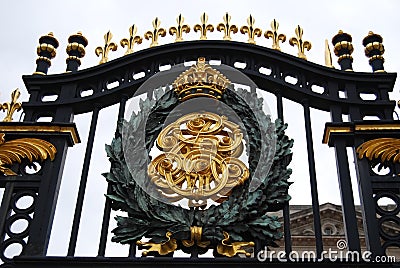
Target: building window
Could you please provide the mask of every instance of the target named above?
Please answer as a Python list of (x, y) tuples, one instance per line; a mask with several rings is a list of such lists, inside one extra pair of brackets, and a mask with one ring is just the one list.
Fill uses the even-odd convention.
[(323, 231), (324, 235), (335, 235), (337, 232), (337, 230), (335, 226), (331, 224), (325, 224), (323, 227)]

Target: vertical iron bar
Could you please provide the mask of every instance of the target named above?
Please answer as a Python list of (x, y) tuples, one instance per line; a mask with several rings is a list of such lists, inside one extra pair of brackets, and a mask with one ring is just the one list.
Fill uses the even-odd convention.
[[(98, 252), (98, 256), (104, 256), (105, 254), (106, 246), (108, 235), (108, 231), (110, 218), (111, 210), (111, 201), (107, 198), (106, 197), (103, 215), (102, 227), (101, 228), (101, 233)], [(124, 117), (125, 110), (127, 98), (129, 98), (125, 95), (123, 95), (120, 102), (118, 116), (118, 122), (120, 122)], [(108, 183), (107, 191), (107, 195), (111, 193), (111, 187)], [(119, 136), (116, 131), (115, 137)], [(118, 129), (118, 124), (117, 127)]]
[(380, 229), (376, 215), (376, 204), (373, 198), (373, 192), (369, 170), (370, 168), (367, 159), (359, 160), (357, 154), (356, 149), (364, 140), (360, 138), (355, 138), (355, 145), (353, 149), (354, 157), (356, 161), (356, 168), (359, 190), (360, 199), (361, 205), (361, 210), (363, 217), (363, 225), (364, 229), (366, 246), (367, 250), (372, 251), (372, 257), (385, 255), (381, 244), (380, 237)]
[(317, 258), (320, 258), (323, 250), (322, 237), (321, 227), (321, 223), (319, 211), (319, 204), (317, 184), (315, 165), (314, 153), (313, 144), (311, 124), (310, 111), (308, 100), (303, 100), (304, 113), (305, 125), (307, 146), (308, 160), (309, 167), (310, 181), (312, 201), (313, 212), (314, 224), (314, 229), (316, 241)]
[[(288, 201), (284, 203), (283, 212), (284, 233), (285, 252), (287, 257), (292, 251), (292, 244), (290, 228), (290, 210), (289, 201)], [(283, 103), (282, 96), (279, 92), (277, 95), (276, 93), (277, 103), (277, 110), (278, 118), (282, 120), (282, 122), (284, 122), (283, 111)]]
[(356, 251), (360, 252), (360, 243), (358, 229), (357, 224), (356, 213), (354, 204), (354, 200), (350, 175), (347, 151), (346, 150), (346, 145), (344, 140), (336, 140), (334, 145), (336, 158), (339, 184), (342, 202), (342, 210), (345, 232), (347, 242), (348, 250), (352, 251)]
[(74, 256), (75, 252), (78, 233), (83, 204), (89, 169), (93, 146), (96, 129), (98, 119), (98, 115), (100, 110), (100, 105), (96, 104), (93, 111), (88, 139), (82, 171), (80, 183), (76, 205), (75, 210), (72, 228), (70, 238), (68, 252), (68, 256)]
[(5, 186), (5, 188), (2, 199), (0, 209), (0, 244), (4, 241), (5, 235), (4, 225), (10, 213), (10, 203), (14, 189), (14, 183), (12, 182), (7, 182)]

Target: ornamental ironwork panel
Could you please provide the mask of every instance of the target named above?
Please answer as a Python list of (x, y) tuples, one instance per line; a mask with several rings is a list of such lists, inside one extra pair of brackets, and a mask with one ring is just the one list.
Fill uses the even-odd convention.
[[(59, 44), (52, 32), (39, 38), (35, 73), (23, 76), (30, 100), (23, 103), (24, 122), (12, 122), (13, 113), (21, 109), (18, 90), (13, 92), (11, 102), (2, 104), (2, 108), (7, 114), (0, 126), (0, 187), (5, 189), (0, 209), (0, 251), (1, 267), (41, 267), (55, 264), (60, 267), (124, 267), (159, 266), (227, 265), (231, 267), (264, 265), (259, 259), (265, 248), (272, 248), (278, 243), (284, 246), (283, 258), (287, 261), (293, 251), (290, 223), (289, 194), (293, 140), (285, 134), (284, 100), (290, 100), (300, 105), (299, 112), (303, 114), (306, 150), (302, 153), (307, 159), (312, 205), (315, 258), (324, 262), (309, 263), (306, 259), (292, 265), (332, 265), (327, 258), (322, 232), (316, 170), (311, 109), (329, 112), (332, 120), (326, 123), (323, 142), (335, 150), (347, 251), (361, 254), (361, 245), (351, 180), (347, 149), (352, 148), (354, 153), (366, 246), (372, 257), (386, 255), (388, 248), (400, 247), (398, 228), (400, 224), (399, 139), (400, 124), (393, 117), (395, 102), (389, 99), (397, 74), (385, 72), (383, 38), (378, 34), (369, 32), (362, 42), (373, 73), (354, 73), (352, 53), (354, 49), (351, 35), (340, 30), (332, 39), (333, 50), (341, 70), (333, 68), (329, 45), (326, 41), (325, 66), (309, 62), (306, 55), (311, 48), (311, 42), (303, 39), (304, 29), (298, 24), (294, 29), (296, 36), (289, 39), (289, 44), (298, 48), (297, 57), (283, 53), (279, 42), (285, 42), (286, 35), (278, 32), (279, 23), (274, 19), (263, 37), (273, 39), (271, 48), (256, 45), (256, 38), (262, 38), (263, 31), (251, 14), (242, 26), (232, 24), (230, 15), (226, 13), (218, 25), (209, 24), (207, 13), (202, 13), (199, 24), (187, 25), (181, 13), (176, 20), (177, 25), (163, 28), (158, 17), (153, 20), (153, 29), (140, 35), (134, 23), (129, 29), (129, 37), (121, 39), (120, 44), (127, 49), (123, 57), (112, 60), (108, 58), (109, 52), (118, 49), (110, 31), (104, 35), (104, 44), (95, 49), (96, 56), (101, 56), (99, 65), (79, 71), (88, 41), (80, 31), (68, 38), (66, 73), (46, 76)], [(99, 237), (97, 257), (79, 257), (75, 254), (84, 201), (100, 112), (113, 104), (119, 105), (115, 135), (105, 147), (112, 168), (103, 175), (108, 184), (105, 203), (100, 205), (103, 215)], [(51, 257), (46, 254), (68, 147), (80, 142), (74, 122), (74, 115), (92, 113), (66, 256)], [(114, 243), (128, 244), (129, 252), (125, 258), (110, 258), (105, 256), (107, 241), (111, 236)], [(276, 99), (277, 120), (264, 112), (266, 102), (256, 94), (261, 91), (271, 93)], [(140, 98), (139, 111), (125, 117), (128, 101)], [(192, 29), (200, 34), (198, 41), (184, 41), (184, 35)], [(167, 30), (175, 37), (175, 43), (160, 45), (159, 41), (167, 34)], [(343, 258), (334, 263), (340, 266), (370, 265), (366, 262), (354, 264)], [(13, 258), (6, 254), (11, 245), (19, 245), (21, 251)], [(214, 28), (223, 33), (222, 40), (207, 40)], [(249, 37), (247, 43), (233, 41), (238, 30)], [(23, 221), (27, 228), (16, 233), (11, 227), (17, 221)], [(117, 211), (116, 228), (109, 235), (112, 211)], [(134, 51), (144, 38), (150, 41), (148, 49)], [(190, 254), (191, 258), (179, 259), (173, 254), (178, 250)], [(361, 96), (366, 93), (376, 95), (376, 100), (364, 100)], [(197, 258), (208, 250), (212, 251), (214, 258)], [(391, 199), (393, 207), (382, 206), (382, 199)], [(270, 213), (282, 211), (282, 221)], [(368, 116), (376, 116), (380, 120), (372, 121), (363, 120)], [(55, 96), (53, 101), (43, 101), (46, 96)], [(52, 119), (47, 123), (38, 122), (44, 117)], [(343, 122), (342, 115), (349, 115), (349, 122)], [(29, 201), (27, 206), (21, 206), (21, 199)], [(219, 61), (219, 65), (211, 65), (210, 60)], [(280, 265), (278, 261), (272, 260), (271, 266)], [(171, 70), (165, 71), (162, 66), (169, 66)], [(191, 66), (183, 65), (194, 60)], [(141, 256), (136, 250), (143, 249)], [(383, 268), (391, 265), (382, 263)]]

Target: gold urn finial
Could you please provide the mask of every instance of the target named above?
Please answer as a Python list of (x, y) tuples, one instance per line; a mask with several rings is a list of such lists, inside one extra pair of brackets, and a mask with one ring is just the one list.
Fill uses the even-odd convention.
[(208, 20), (208, 16), (205, 12), (200, 16), (201, 24), (197, 24), (194, 26), (194, 30), (195, 32), (200, 31), (200, 34), (201, 32), (200, 40), (206, 40), (207, 38), (207, 31), (213, 32), (214, 30), (214, 28), (212, 24), (207, 24)]
[(176, 35), (175, 42), (179, 42), (183, 41), (183, 32), (188, 33), (190, 32), (190, 26), (186, 24), (184, 24), (184, 18), (180, 13), (176, 20), (177, 22), (177, 26), (175, 27), (170, 27), (169, 30), (170, 35)]
[(305, 41), (302, 39), (303, 33), (303, 29), (298, 25), (295, 30), (296, 36), (297, 37), (292, 37), (289, 41), (290, 45), (295, 46), (295, 44), (298, 48), (298, 57), (303, 59), (306, 60), (307, 60), (305, 53), (306, 48), (309, 51), (311, 48), (312, 47), (310, 42), (309, 41)]
[(239, 29), (242, 34), (246, 34), (247, 33), (249, 38), (248, 39), (248, 43), (252, 44), (256, 44), (255, 37), (260, 37), (262, 33), (262, 30), (259, 28), (255, 28), (254, 25), (255, 21), (254, 17), (250, 14), (247, 20), (248, 25), (247, 26), (243, 26)]
[(231, 17), (227, 12), (223, 17), (223, 23), (219, 23), (217, 26), (217, 30), (219, 31), (223, 31), (224, 33), (224, 35), (223, 40), (227, 40), (230, 41), (231, 39), (231, 32), (234, 34), (238, 32), (238, 29), (236, 25), (231, 25), (230, 23)]
[[(205, 58), (203, 57), (198, 58), (198, 62), (189, 69), (179, 75), (173, 83), (173, 87), (175, 91), (178, 95), (180, 100), (184, 101), (190, 98), (201, 96), (209, 97), (217, 99), (221, 98), (222, 94), (231, 83), (230, 80), (217, 70), (213, 68), (209, 65), (205, 63)], [(192, 90), (196, 90), (193, 94)]]
[(133, 49), (135, 43), (140, 44), (142, 43), (142, 37), (136, 35), (137, 31), (137, 27), (134, 23), (129, 29), (129, 39), (125, 38), (120, 41), (120, 43), (123, 48), (127, 45), (127, 49), (124, 55), (126, 55), (130, 54), (134, 52)]
[(165, 37), (166, 33), (166, 31), (164, 28), (160, 28), (161, 21), (160, 21), (157, 16), (153, 21), (152, 23), (153, 27), (153, 31), (147, 31), (144, 36), (146, 40), (150, 40), (151, 38), (151, 42), (150, 47), (153, 47), (158, 45), (158, 36)]
[(282, 43), (286, 41), (286, 35), (282, 34), (278, 34), (279, 23), (274, 19), (271, 23), (271, 29), (273, 30), (267, 30), (264, 35), (266, 39), (272, 38), (273, 43), (271, 48), (279, 51), (281, 51), (279, 44), (279, 41), (283, 42)]
[(18, 102), (18, 99), (20, 95), (20, 92), (18, 88), (11, 93), (11, 102), (2, 103), (1, 108), (3, 111), (6, 111), (6, 115), (4, 119), (3, 118), (3, 122), (10, 122), (13, 120), (12, 117), (14, 113), (15, 112), (21, 110), (22, 106), (21, 102)]
[(102, 64), (108, 62), (108, 55), (109, 51), (116, 51), (117, 49), (117, 44), (113, 42), (111, 42), (111, 40), (113, 36), (110, 30), (104, 36), (104, 38), (105, 42), (104, 47), (97, 47), (95, 50), (96, 55), (98, 56), (102, 55), (99, 64)]

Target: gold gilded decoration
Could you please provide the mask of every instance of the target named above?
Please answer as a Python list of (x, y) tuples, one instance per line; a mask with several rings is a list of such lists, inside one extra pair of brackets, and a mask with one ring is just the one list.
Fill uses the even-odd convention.
[(222, 201), (233, 187), (243, 184), (249, 178), (249, 171), (245, 164), (239, 159), (243, 151), (243, 135), (238, 125), (228, 120), (225, 116), (206, 112), (187, 114), (166, 127), (160, 133), (156, 142), (158, 148), (164, 152), (153, 159), (148, 168), (148, 174), (151, 181), (156, 185), (159, 192), (167, 199), (174, 202), (187, 198), (190, 206), (203, 206), (205, 201), (210, 198), (218, 202)]
[(96, 55), (98, 56), (102, 55), (99, 64), (102, 64), (108, 62), (108, 55), (109, 51), (116, 51), (117, 49), (117, 43), (116, 45), (113, 41), (112, 43), (111, 40), (113, 36), (111, 32), (109, 30), (104, 36), (104, 38), (105, 42), (104, 47), (97, 47), (95, 50)]
[(177, 17), (176, 22), (177, 20), (177, 26), (175, 27), (170, 27), (169, 30), (170, 35), (176, 35), (175, 42), (179, 42), (183, 41), (183, 32), (188, 33), (190, 32), (190, 26), (186, 24), (184, 24), (184, 18), (181, 14)]
[(0, 127), (0, 131), (5, 132), (13, 133), (18, 132), (34, 132), (39, 133), (37, 132), (48, 133), (61, 133), (69, 136), (71, 140), (71, 144), (74, 145), (80, 143), (80, 139), (75, 127), (69, 126), (59, 126), (51, 125), (53, 126), (41, 125), (34, 125), (36, 126), (28, 125), (4, 125)]
[(365, 142), (358, 147), (356, 151), (360, 160), (365, 157), (370, 160), (375, 159), (380, 159), (381, 162), (392, 161), (393, 163), (400, 162), (400, 139), (394, 138), (378, 138)]
[(17, 175), (15, 172), (4, 166), (7, 165), (11, 165), (16, 162), (21, 163), (23, 158), (27, 158), (31, 164), (35, 160), (45, 161), (49, 157), (53, 161), (56, 153), (56, 149), (53, 144), (44, 140), (33, 138), (24, 138), (8, 141), (6, 142), (4, 138), (5, 134), (0, 132), (0, 172), (8, 176), (12, 176)]
[(151, 42), (150, 47), (153, 47), (158, 45), (158, 36), (165, 37), (166, 33), (166, 31), (164, 28), (160, 28), (161, 21), (160, 21), (157, 16), (153, 21), (152, 23), (153, 27), (153, 30), (151, 31), (147, 31), (144, 36), (146, 40), (150, 40), (151, 38)]
[(21, 102), (18, 102), (18, 99), (20, 95), (20, 92), (18, 88), (11, 93), (11, 102), (2, 103), (1, 108), (3, 111), (6, 111), (6, 115), (4, 119), (3, 118), (3, 122), (10, 122), (14, 119), (12, 117), (15, 111), (17, 111), (21, 110), (22, 106)]
[[(173, 87), (175, 91), (179, 97), (182, 101), (186, 100), (190, 98), (201, 96), (214, 98), (219, 99), (222, 95), (225, 90), (231, 83), (228, 78), (227, 78), (217, 70), (212, 68), (211, 66), (205, 63), (205, 58), (200, 57), (196, 65), (194, 65), (189, 69), (178, 76), (176, 80), (173, 83)], [(192, 90), (196, 90), (193, 94)]]
[(325, 65), (330, 68), (334, 68), (333, 64), (332, 63), (332, 58), (330, 49), (329, 44), (327, 39), (325, 39)]
[(209, 241), (201, 241), (202, 231), (202, 227), (196, 226), (191, 226), (190, 228), (191, 232), (191, 236), (190, 240), (182, 240), (182, 244), (186, 247), (192, 247), (196, 242), (196, 245), (200, 247), (205, 248), (210, 245), (211, 242)]
[(212, 24), (207, 24), (208, 20), (208, 15), (205, 13), (203, 13), (200, 18), (201, 24), (197, 24), (194, 26), (194, 30), (195, 32), (200, 31), (200, 40), (206, 40), (207, 38), (207, 31), (213, 32), (214, 30), (214, 28)]
[(236, 25), (231, 25), (230, 23), (231, 17), (227, 12), (223, 17), (223, 23), (219, 23), (217, 26), (217, 30), (220, 31), (224, 31), (224, 35), (223, 40), (226, 40), (231, 41), (231, 32), (234, 34), (238, 32), (238, 29)]
[(251, 253), (247, 251), (246, 250), (246, 249), (254, 247), (255, 243), (253, 242), (234, 242), (230, 243), (229, 240), (229, 235), (227, 232), (223, 231), (224, 238), (221, 242), (221, 244), (218, 244), (217, 248), (217, 252), (222, 255), (229, 257), (232, 257), (237, 255), (238, 254), (244, 254), (247, 256), (245, 257), (250, 257)]
[(255, 37), (260, 37), (262, 33), (262, 30), (259, 28), (255, 28), (254, 26), (255, 20), (251, 13), (247, 20), (248, 25), (247, 26), (243, 26), (240, 28), (240, 32), (243, 34), (248, 34), (248, 43), (252, 44), (256, 44)]
[(134, 23), (129, 29), (129, 39), (125, 38), (120, 41), (120, 43), (123, 48), (124, 48), (126, 45), (127, 49), (124, 55), (126, 55), (130, 54), (134, 52), (133, 49), (135, 43), (140, 44), (142, 43), (142, 39), (141, 37), (136, 35), (137, 31), (137, 27)]
[(289, 41), (290, 45), (295, 46), (295, 44), (298, 48), (298, 57), (302, 59), (307, 60), (307, 58), (305, 54), (305, 50), (309, 51), (310, 50), (312, 46), (310, 42), (309, 41), (305, 41), (302, 39), (303, 33), (303, 29), (298, 25), (295, 30), (296, 36), (297, 37), (292, 37)]
[(283, 42), (282, 43), (286, 41), (286, 35), (282, 34), (278, 34), (279, 23), (274, 19), (271, 23), (272, 32), (271, 30), (267, 30), (264, 35), (267, 39), (270, 38), (272, 38), (273, 43), (271, 48), (279, 51), (281, 51), (279, 44), (279, 41)]
[[(53, 45), (46, 43), (41, 43), (37, 48), (37, 55), (39, 56), (42, 51), (46, 51), (50, 53), (50, 58), (47, 58), (49, 61), (56, 56), (56, 49)], [(46, 36), (52, 38), (50, 39), (54, 39), (58, 46), (58, 42), (54, 36), (53, 32), (49, 32)]]
[(143, 251), (142, 256), (146, 256), (150, 253), (152, 252), (156, 252), (160, 255), (166, 255), (173, 252), (177, 249), (177, 243), (176, 239), (172, 238), (171, 239), (172, 233), (168, 231), (166, 234), (167, 241), (160, 243), (146, 242), (138, 241), (135, 243), (139, 246), (145, 247), (149, 247), (147, 250)]

